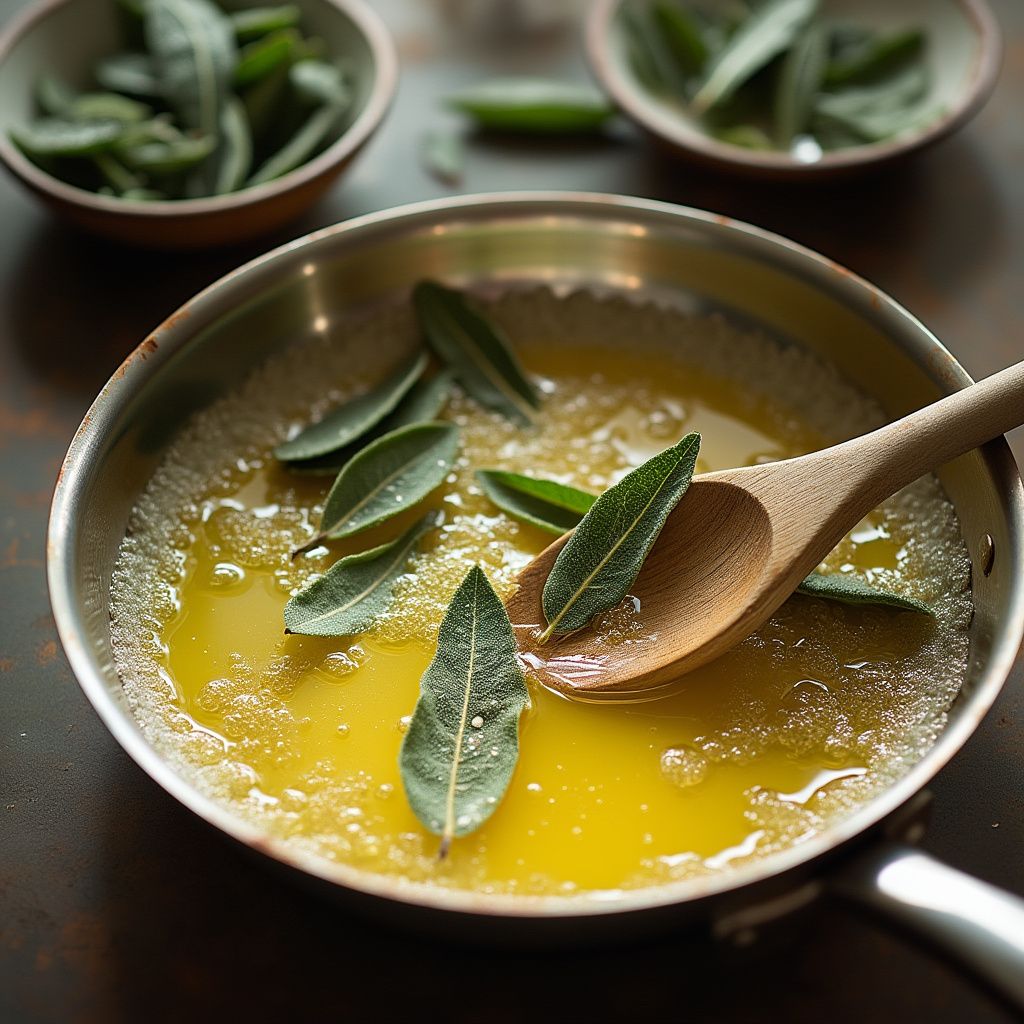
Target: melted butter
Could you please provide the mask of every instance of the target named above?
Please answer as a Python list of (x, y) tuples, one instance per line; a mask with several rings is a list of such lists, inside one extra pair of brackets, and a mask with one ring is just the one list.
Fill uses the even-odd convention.
[[(446, 414), (462, 426), (463, 463), (429, 503), (446, 511), (447, 523), (399, 586), (391, 616), (366, 636), (330, 640), (282, 635), (282, 613), (290, 592), (339, 556), (395, 536), (415, 512), (295, 565), (288, 553), (311, 535), (329, 479), (297, 478), (274, 465), (266, 447), (230, 463), (182, 519), (167, 577), (166, 605), (151, 615), (153, 645), (143, 654), (160, 668), (146, 690), (184, 760), (208, 788), (272, 831), (327, 857), (399, 877), (477, 889), (530, 893), (614, 890), (719, 869), (797, 841), (870, 796), (926, 749), (957, 686), (965, 641), (957, 632), (956, 579), (941, 564), (957, 550), (948, 509), (933, 482), (873, 514), (829, 557), (828, 568), (848, 567), (943, 605), (938, 626), (917, 617), (794, 599), (756, 635), (713, 664), (689, 675), (683, 691), (665, 700), (627, 707), (575, 704), (536, 687), (521, 729), (521, 759), (506, 798), (481, 830), (456, 842), (446, 863), (435, 861), (437, 839), (423, 831), (405, 802), (397, 766), (398, 750), (448, 597), (474, 560), (506, 591), (516, 569), (546, 545), (548, 536), (501, 516), (473, 484), (472, 468), (498, 466), (563, 480), (596, 491), (691, 429), (705, 433), (700, 469), (711, 470), (794, 455), (824, 444), (822, 433), (745, 388), (652, 350), (642, 357), (601, 346), (581, 350), (526, 343), (523, 362), (542, 380), (546, 396), (538, 431), (523, 433), (458, 398)], [(609, 616), (610, 641), (629, 643), (630, 615)]]

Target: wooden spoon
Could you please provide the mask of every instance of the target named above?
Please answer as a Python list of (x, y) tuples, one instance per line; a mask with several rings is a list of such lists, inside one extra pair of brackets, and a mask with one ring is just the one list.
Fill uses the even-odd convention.
[(646, 638), (629, 644), (601, 643), (592, 627), (538, 644), (539, 626), (545, 623), (540, 596), (550, 568), (569, 535), (551, 544), (518, 575), (518, 590), (506, 603), (524, 662), (540, 682), (566, 695), (585, 700), (639, 701), (663, 696), (675, 689), (682, 675), (725, 652), (762, 625), (857, 522), (882, 501), (927, 472), (1024, 422), (1024, 361), (862, 437), (796, 459), (697, 476), (667, 522), (631, 590)]

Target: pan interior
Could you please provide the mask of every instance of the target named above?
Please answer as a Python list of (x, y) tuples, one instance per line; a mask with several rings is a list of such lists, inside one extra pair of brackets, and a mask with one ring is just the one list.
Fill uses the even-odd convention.
[[(516, 572), (549, 538), (500, 514), (475, 485), (473, 469), (498, 466), (599, 491), (692, 429), (704, 433), (698, 472), (787, 457), (863, 432), (881, 421), (881, 412), (818, 359), (721, 315), (684, 314), (586, 292), (507, 289), (486, 311), (511, 339), (544, 395), (537, 425), (528, 429), (486, 413), (460, 393), (442, 414), (461, 429), (462, 462), (428, 502), (445, 519), (398, 586), (387, 615), (358, 637), (313, 638), (281, 635), (284, 603), (336, 559), (393, 540), (422, 510), (294, 562), (290, 553), (310, 539), (330, 481), (283, 470), (269, 454), (290, 430), (408, 358), (418, 336), (407, 305), (382, 310), (359, 324), (344, 320), (267, 362), (227, 397), (193, 418), (176, 438), (136, 509), (114, 575), (112, 622), (118, 664), (128, 696), (154, 744), (208, 794), (269, 833), (318, 856), (405, 881), (510, 895), (608, 894), (732, 869), (811, 836), (884, 790), (926, 752), (942, 725), (966, 669), (969, 565), (954, 513), (933, 477), (921, 481), (859, 525), (827, 564), (932, 603), (936, 617), (797, 599), (737, 649), (689, 677), (679, 695), (636, 707), (583, 707), (533, 687), (516, 776), (493, 818), (438, 863), (437, 840), (419, 825), (403, 798), (397, 753), (446, 603), (471, 564), (480, 562), (506, 597)], [(608, 614), (601, 628), (610, 658), (651, 642), (637, 598)], [(566, 673), (580, 667), (555, 647), (554, 659)]]

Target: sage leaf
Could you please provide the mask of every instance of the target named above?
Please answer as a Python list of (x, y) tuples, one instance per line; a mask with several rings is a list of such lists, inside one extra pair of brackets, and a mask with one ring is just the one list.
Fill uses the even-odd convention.
[(672, 0), (655, 0), (652, 11), (653, 20), (665, 42), (667, 48), (683, 73), (688, 76), (696, 76), (702, 72), (709, 56), (708, 48), (699, 25), (689, 12)]
[(626, 36), (628, 58), (633, 72), (645, 87), (656, 93), (663, 93), (679, 97), (686, 96), (688, 89), (688, 74), (685, 69), (686, 63), (681, 64), (668, 41), (661, 25), (657, 24), (655, 7), (632, 3), (622, 3), (618, 11), (618, 17)]
[(23, 127), (12, 129), (11, 136), (15, 143), (29, 155), (41, 157), (66, 157), (87, 156), (111, 149), (121, 135), (123, 127), (119, 122), (111, 120), (76, 122), (53, 118), (43, 118)]
[(165, 193), (158, 190), (147, 188), (136, 188), (127, 190), (121, 194), (121, 199), (147, 202), (156, 201), (163, 201), (171, 198)]
[(814, 22), (807, 25), (783, 59), (777, 82), (774, 105), (775, 134), (779, 147), (789, 149), (795, 138), (806, 130), (809, 125), (816, 97), (821, 87), (827, 61), (827, 36), (820, 23)]
[(792, 45), (800, 31), (816, 12), (818, 0), (768, 0), (753, 10), (715, 56), (692, 102), (693, 109), (700, 114), (733, 95), (736, 89)]
[(424, 136), (421, 151), (422, 162), (426, 170), (437, 180), (446, 185), (458, 185), (462, 180), (465, 152), (461, 136), (452, 132), (442, 131), (431, 131)]
[(931, 615), (935, 614), (933, 609), (924, 602), (888, 591), (875, 588), (859, 578), (843, 573), (834, 573), (824, 574), (815, 572), (810, 574), (797, 589), (797, 593), (857, 605), (871, 605), (884, 606)]
[(131, 98), (114, 93), (86, 93), (75, 98), (65, 112), (65, 116), (77, 121), (104, 120), (112, 120), (124, 124), (139, 123), (151, 118), (153, 111), (149, 106)]
[(391, 412), (424, 372), (427, 364), (426, 353), (418, 352), (411, 359), (404, 362), (377, 386), (328, 412), (322, 419), (301, 431), (298, 435), (278, 446), (274, 452), (276, 458), (283, 461), (308, 459), (332, 452), (359, 438)]
[(335, 475), (370, 441), (408, 425), (437, 419), (451, 394), (452, 378), (450, 371), (443, 371), (426, 380), (418, 380), (401, 400), (396, 408), (357, 441), (331, 453), (311, 459), (292, 461), (288, 463), (289, 470), (302, 473)]
[(98, 83), (104, 88), (115, 92), (148, 98), (157, 98), (162, 94), (153, 59), (148, 54), (136, 53), (121, 53), (102, 59), (95, 68), (94, 75)]
[(445, 363), (451, 366), (468, 393), (481, 404), (525, 425), (532, 424), (539, 401), (537, 395), (503, 334), (469, 303), (462, 293), (433, 282), (420, 282), (413, 290), (413, 302), (420, 325), (429, 343)]
[(248, 44), (240, 50), (232, 78), (233, 84), (237, 87), (249, 85), (261, 79), (278, 67), (289, 63), (301, 36), (293, 29), (289, 28), (273, 33)]
[(208, 0), (146, 0), (144, 29), (147, 46), (153, 56), (161, 92), (177, 113), (184, 126), (215, 139), (220, 125), (221, 110), (228, 96), (230, 79), (238, 56), (232, 27), (226, 16)]
[(92, 158), (93, 162), (108, 185), (113, 188), (116, 193), (123, 196), (126, 192), (134, 192), (144, 186), (143, 180), (129, 170), (114, 156), (109, 152), (96, 153)]
[(44, 113), (52, 117), (63, 118), (75, 100), (76, 94), (60, 79), (52, 75), (43, 75), (36, 81), (35, 95), (36, 101)]
[(369, 550), (340, 559), (322, 576), (315, 580), (288, 601), (283, 614), (287, 633), (326, 637), (353, 635), (367, 631), (388, 608), (395, 582), (404, 574), (411, 554), (424, 534), (441, 523), (440, 513), (430, 513), (419, 520), (397, 539)]
[(249, 179), (246, 184), (252, 186), (272, 181), (293, 170), (307, 161), (325, 142), (337, 126), (345, 107), (337, 104), (327, 104), (316, 110), (289, 141), (265, 161)]
[(250, 171), (253, 152), (253, 143), (244, 104), (236, 97), (232, 95), (225, 104), (222, 111), (220, 140), (217, 153), (217, 171), (215, 183), (215, 194), (221, 195), (236, 191), (242, 187)]
[(376, 525), (416, 505), (442, 482), (454, 465), (458, 447), (458, 428), (452, 423), (429, 422), (405, 427), (377, 439), (356, 455), (340, 472), (326, 499), (319, 534), (296, 552), (296, 556), (321, 544), (325, 539), (347, 537)]
[(925, 46), (926, 38), (924, 32), (918, 29), (911, 29), (884, 35), (870, 34), (860, 40), (859, 45), (848, 46), (828, 64), (824, 77), (825, 84), (829, 87), (877, 79), (897, 70), (908, 62), (920, 58)]
[(932, 114), (928, 101), (930, 78), (925, 67), (919, 64), (910, 66), (898, 74), (875, 84), (852, 87), (819, 95), (814, 110), (816, 119), (837, 126), (865, 142), (880, 141), (916, 126)]
[(490, 80), (447, 98), (447, 105), (470, 116), (480, 128), (500, 131), (552, 134), (590, 132), (600, 128), (615, 112), (603, 94), (587, 86), (557, 81), (522, 77)]
[(739, 124), (734, 126), (715, 129), (712, 133), (715, 138), (728, 144), (759, 151), (767, 151), (775, 148), (771, 140), (764, 130), (755, 125), (745, 124)]
[(559, 536), (575, 528), (597, 500), (595, 496), (579, 489), (552, 481), (494, 469), (485, 469), (476, 471), (476, 477), (488, 498), (503, 511), (517, 519)]
[(565, 634), (586, 626), (595, 615), (618, 605), (629, 591), (671, 511), (689, 488), (699, 448), (700, 434), (689, 433), (674, 446), (662, 452), (635, 469), (597, 498), (556, 557), (542, 591), (542, 604), (547, 626), (539, 639), (544, 643), (554, 634)]
[(208, 158), (215, 148), (214, 137), (183, 138), (177, 141), (171, 142), (156, 141), (134, 146), (119, 146), (118, 153), (125, 163), (132, 169), (156, 175), (171, 174), (196, 167), (201, 164)]
[(300, 19), (300, 10), (296, 5), (288, 4), (287, 5), (255, 7), (229, 13), (228, 17), (236, 37), (241, 42), (246, 42), (279, 30), (296, 27)]
[(351, 91), (342, 68), (323, 60), (303, 59), (292, 65), (289, 70), (289, 80), (298, 98), (304, 102), (312, 105), (325, 104), (341, 107), (347, 106), (351, 98)]
[(399, 763), (407, 800), (422, 825), (441, 837), (439, 857), (446, 857), (453, 839), (473, 832), (490, 817), (507, 791), (518, 759), (520, 718), (529, 701), (528, 689), (517, 663), (515, 639), (505, 609), (481, 568), (474, 565), (454, 595), (441, 624), (436, 653), (422, 680), (410, 727), (401, 744)]

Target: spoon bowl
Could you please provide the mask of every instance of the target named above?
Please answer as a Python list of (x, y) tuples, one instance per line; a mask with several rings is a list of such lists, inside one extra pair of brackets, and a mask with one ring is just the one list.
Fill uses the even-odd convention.
[(761, 626), (856, 523), (873, 508), (918, 477), (1024, 422), (1024, 361), (866, 435), (799, 458), (706, 475), (695, 479), (667, 520), (630, 590), (641, 629), (624, 639), (601, 627), (601, 616), (584, 629), (542, 644), (543, 588), (556, 557), (572, 535), (567, 534), (548, 547), (519, 574), (517, 591), (506, 603), (525, 665), (541, 683), (567, 696), (590, 701), (640, 701), (663, 697), (677, 688), (681, 676), (725, 652)]

